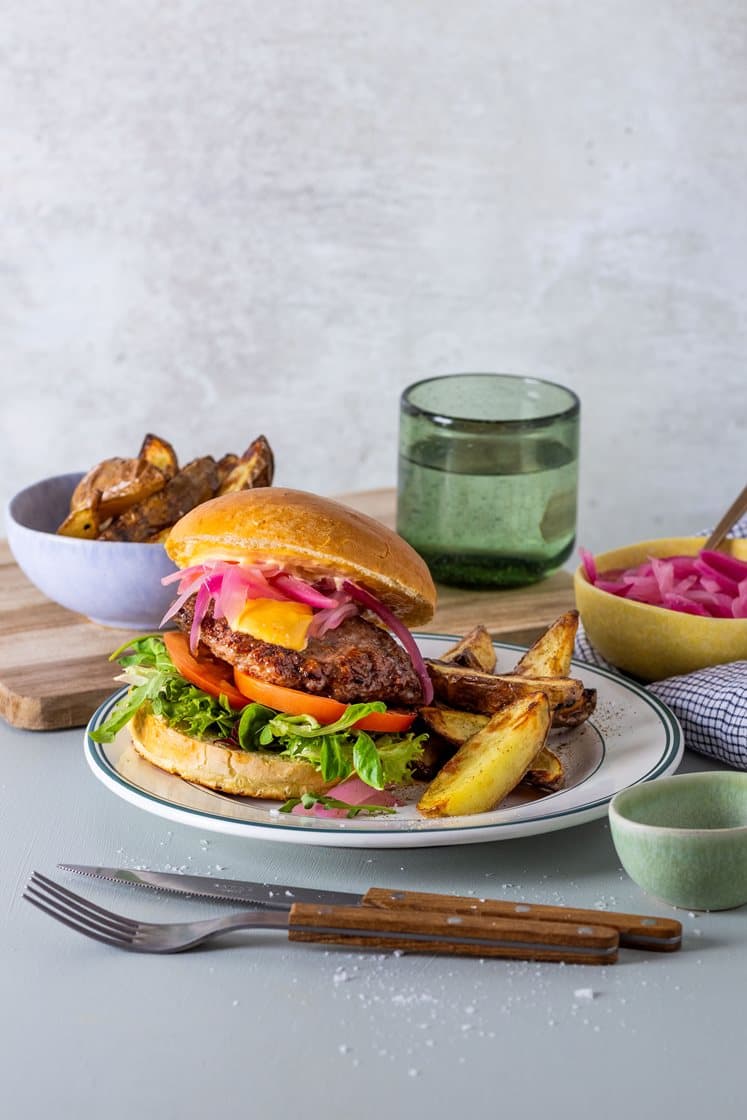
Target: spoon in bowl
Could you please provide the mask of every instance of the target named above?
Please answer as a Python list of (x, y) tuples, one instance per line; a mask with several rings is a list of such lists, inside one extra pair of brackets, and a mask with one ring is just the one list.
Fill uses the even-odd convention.
[(704, 546), (704, 550), (714, 550), (718, 548), (734, 525), (747, 511), (747, 484), (715, 527), (708, 538)]

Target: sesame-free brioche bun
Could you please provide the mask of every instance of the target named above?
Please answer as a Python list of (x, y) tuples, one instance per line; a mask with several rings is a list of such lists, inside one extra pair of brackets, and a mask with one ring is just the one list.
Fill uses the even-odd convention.
[(166, 552), (178, 567), (183, 568), (213, 560), (276, 561), (291, 573), (312, 579), (327, 575), (347, 578), (368, 590), (388, 606), (408, 626), (425, 623), (433, 616), (437, 593), (426, 564), (410, 545), (392, 530), (372, 518), (332, 500), (286, 488), (264, 487), (225, 494), (195, 507), (174, 525), (165, 543)]
[(138, 709), (129, 724), (133, 745), (139, 755), (157, 767), (191, 782), (222, 792), (265, 799), (282, 800), (298, 797), (305, 793), (321, 794), (334, 785), (334, 781), (324, 781), (320, 772), (306, 761), (282, 758), (270, 751), (246, 751), (230, 748), (213, 742), (194, 739), (171, 727), (146, 704)]

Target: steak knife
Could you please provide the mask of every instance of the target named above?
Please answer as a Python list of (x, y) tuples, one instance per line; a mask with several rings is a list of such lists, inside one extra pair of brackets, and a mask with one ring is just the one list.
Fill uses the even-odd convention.
[(681, 947), (682, 924), (674, 919), (601, 910), (546, 905), (494, 899), (400, 890), (372, 887), (365, 894), (177, 873), (59, 863), (60, 869), (101, 879), (196, 897), (289, 910), (295, 902), (319, 905), (374, 907), (389, 910), (401, 909), (450, 915), (456, 917), (473, 916), (567, 923), (607, 927), (618, 932), (620, 946), (659, 952), (675, 951)]

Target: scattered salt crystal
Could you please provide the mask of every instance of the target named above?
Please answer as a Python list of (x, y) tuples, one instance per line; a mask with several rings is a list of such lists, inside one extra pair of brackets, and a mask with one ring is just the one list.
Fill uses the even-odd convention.
[(338, 1050), (340, 1054), (346, 1054), (350, 1052), (351, 1048), (348, 1044), (343, 1043), (338, 1046)]
[(699, 929), (694, 928), (691, 932), (694, 936), (698, 937), (702, 936), (702, 931)]
[(334, 983), (336, 984), (348, 981), (350, 977), (346, 970), (340, 966), (335, 971), (332, 978)]
[(592, 1000), (597, 997), (598, 993), (591, 988), (579, 988), (574, 991), (574, 997), (578, 999), (585, 999)]
[(418, 1077), (420, 1072), (419, 1070), (413, 1067), (411, 1067), (408, 1071), (408, 1076), (413, 1077)]
[(469, 1005), (464, 1008), (464, 1012), (467, 1014), (474, 1014), (475, 1010), (475, 1006), (471, 1005)]
[(397, 958), (404, 956), (404, 951), (400, 949), (395, 949), (392, 954), (395, 957), (399, 957)]
[(232, 1002), (232, 1006), (234, 1006), (235, 1007), (239, 1005), (239, 1001), (238, 999), (234, 999)]

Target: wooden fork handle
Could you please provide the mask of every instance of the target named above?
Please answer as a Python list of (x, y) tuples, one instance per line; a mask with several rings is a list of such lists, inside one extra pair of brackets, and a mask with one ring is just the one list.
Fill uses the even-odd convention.
[(611, 964), (617, 959), (618, 935), (616, 931), (599, 924), (562, 923), (455, 913), (371, 906), (331, 906), (297, 903), (290, 910), (288, 928), (290, 940), (352, 946), (359, 949), (448, 954), (590, 964)]
[(362, 905), (367, 908), (378, 908), (390, 910), (398, 908), (421, 912), (437, 911), (454, 915), (474, 914), (484, 917), (596, 925), (602, 924), (617, 931), (621, 946), (664, 952), (681, 948), (682, 924), (673, 919), (616, 912), (533, 904), (511, 901), (408, 891), (396, 891), (372, 887), (362, 898)]

